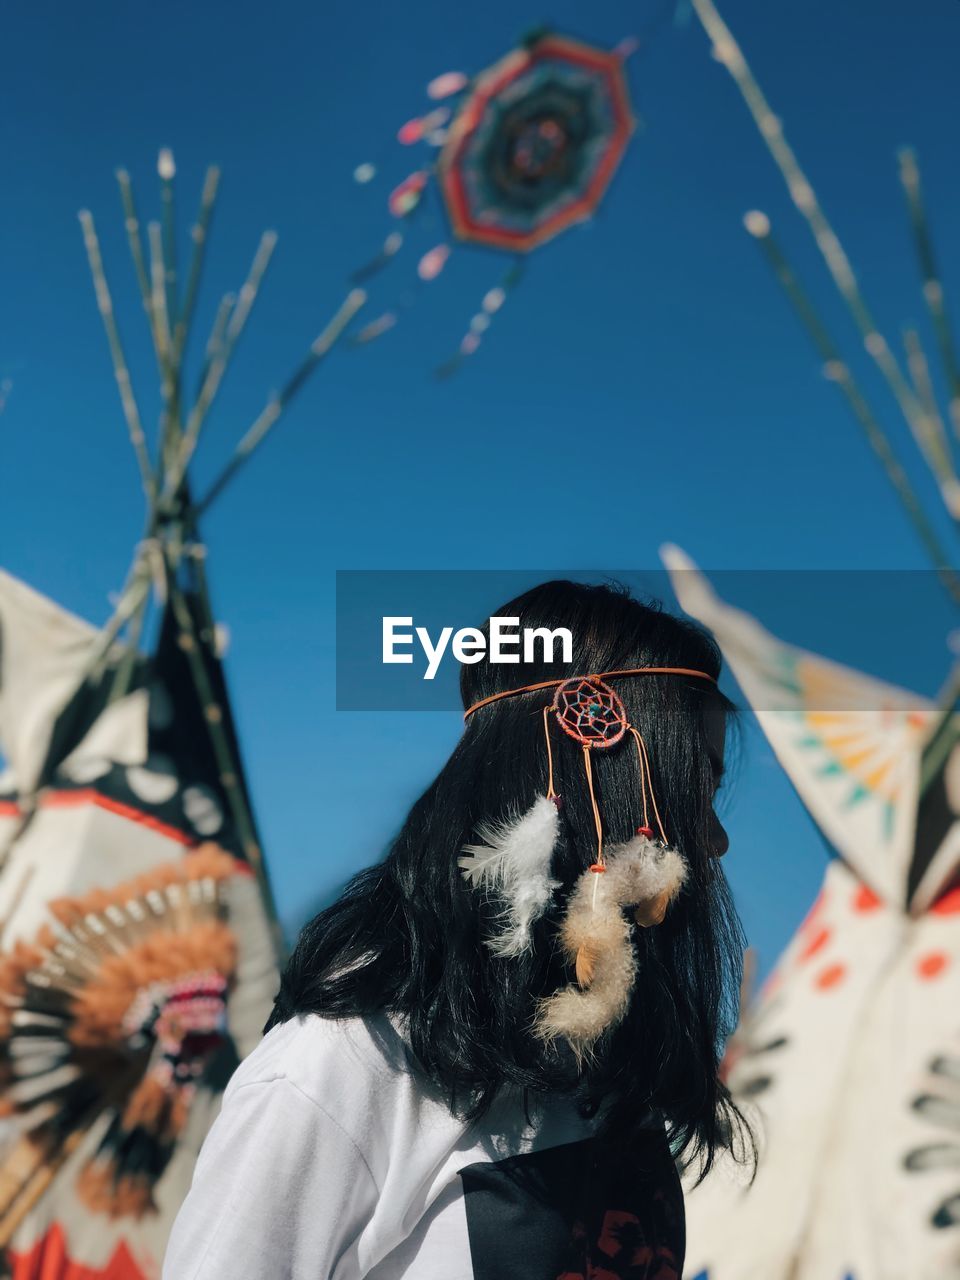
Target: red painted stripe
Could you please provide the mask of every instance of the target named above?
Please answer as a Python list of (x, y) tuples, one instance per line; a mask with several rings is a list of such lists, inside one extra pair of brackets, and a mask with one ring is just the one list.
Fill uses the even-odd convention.
[(83, 789), (75, 791), (52, 791), (43, 796), (41, 803), (42, 807), (57, 808), (68, 808), (91, 804), (125, 819), (147, 827), (155, 832), (184, 846), (197, 844), (195, 838), (172, 826), (140, 810), (107, 797), (92, 789)]
[(622, 65), (622, 60), (617, 54), (589, 46), (562, 36), (550, 35), (538, 41), (531, 52), (531, 61), (537, 61), (549, 58), (556, 58), (597, 71), (608, 72), (613, 68), (619, 69)]
[[(138, 809), (107, 797), (92, 789), (87, 788), (74, 791), (52, 791), (45, 794), (40, 801), (41, 807), (56, 808), (71, 808), (91, 804), (124, 819), (144, 826), (188, 849), (196, 847), (198, 843), (196, 838)], [(254, 869), (245, 859), (234, 857), (237, 874), (254, 876)]]

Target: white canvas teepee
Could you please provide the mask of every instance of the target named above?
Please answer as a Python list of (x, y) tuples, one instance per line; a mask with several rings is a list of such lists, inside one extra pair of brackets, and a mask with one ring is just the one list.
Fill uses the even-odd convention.
[[(94, 717), (76, 747), (50, 773), (40, 791), (8, 792), (3, 810), (9, 842), (0, 875), (0, 943), (6, 956), (32, 939), (50, 918), (50, 899), (104, 890), (187, 857), (203, 836), (189, 820), (183, 797), (196, 782), (192, 755), (174, 751), (163, 755), (163, 772), (154, 771), (150, 748), (161, 697), (176, 716), (189, 694), (184, 690), (171, 702), (156, 681), (159, 663), (142, 664), (154, 677)], [(110, 1277), (127, 1280), (156, 1274), (172, 1219), (188, 1188), (196, 1153), (215, 1112), (224, 1075), (257, 1041), (277, 984), (276, 953), (268, 914), (254, 879), (238, 865), (224, 896), (224, 914), (238, 942), (238, 960), (226, 1006), (226, 1036), (217, 1061), (211, 1061), (192, 1102), (190, 1118), (153, 1189), (153, 1209), (139, 1216), (98, 1214), (76, 1192), (84, 1170), (102, 1145), (110, 1117), (106, 1107), (58, 1145), (47, 1143), (28, 1108), (13, 1119), (0, 1155), (0, 1187), (10, 1239), (7, 1260), (12, 1276)], [(76, 687), (88, 649), (62, 643), (79, 633), (88, 640), (98, 634), (3, 574), (0, 599), (40, 606), (46, 624), (41, 635), (51, 643), (42, 655), (30, 610), (3, 608), (1, 676), (4, 687), (29, 695), (32, 671), (67, 672), (56, 656), (81, 658), (72, 675)], [(5, 706), (0, 725), (0, 738), (11, 759), (22, 768), (25, 759), (15, 744), (48, 740), (68, 704), (66, 679), (59, 698), (50, 697), (45, 721), (36, 712), (42, 700), (24, 696)], [(62, 1070), (63, 1055), (52, 1051), (37, 1067)], [(213, 834), (228, 848), (236, 843), (229, 832), (219, 828)], [(43, 1073), (36, 1083), (41, 1094), (49, 1092)], [(213, 819), (209, 805), (202, 825), (208, 830)], [(34, 1138), (33, 1150), (23, 1144), (23, 1131)], [(8, 1096), (19, 1088), (7, 1076)]]
[(150, 1280), (158, 1275), (168, 1232), (190, 1181), (197, 1152), (234, 1066), (257, 1042), (278, 985), (279, 932), (251, 809), (210, 606), (199, 517), (275, 424), (287, 402), (325, 356), (363, 299), (352, 293), (281, 392), (271, 397), (202, 501), (193, 499), (187, 468), (256, 295), (275, 237), (265, 236), (243, 289), (223, 300), (192, 397), (187, 394), (185, 372), (190, 326), (217, 183), (216, 169), (208, 173), (192, 238), (193, 254), (182, 295), (177, 282), (172, 157), (164, 152), (160, 164), (164, 226), (150, 224), (145, 252), (128, 176), (119, 174), (126, 226), (161, 378), (162, 417), (154, 450), (143, 432), (91, 215), (81, 214), (86, 247), (147, 504), (146, 527), (115, 614), (103, 629), (82, 622), (7, 574), (0, 573), (0, 750), (9, 766), (0, 785), (0, 1112), (0, 1251), (12, 1280)]
[(836, 856), (827, 867), (822, 890), (730, 1045), (728, 1082), (736, 1099), (753, 1119), (761, 1149), (757, 1179), (748, 1187), (743, 1172), (724, 1162), (688, 1196), (688, 1280), (945, 1280), (960, 1276), (960, 860), (951, 780), (943, 765), (923, 776), (932, 733), (942, 721), (937, 709), (921, 698), (778, 641), (749, 616), (723, 603), (683, 553), (668, 547), (664, 557), (682, 608), (712, 630), (775, 752)]

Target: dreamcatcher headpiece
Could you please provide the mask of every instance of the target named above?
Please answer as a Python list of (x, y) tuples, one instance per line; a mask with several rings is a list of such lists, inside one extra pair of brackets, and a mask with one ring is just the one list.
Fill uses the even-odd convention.
[[(559, 882), (550, 877), (550, 866), (559, 834), (560, 796), (555, 792), (551, 720), (580, 747), (596, 832), (596, 857), (584, 871), (571, 894), (560, 931), (562, 945), (575, 970), (576, 981), (541, 1002), (535, 1030), (547, 1041), (563, 1036), (579, 1056), (587, 1054), (604, 1030), (624, 1016), (636, 978), (636, 956), (624, 908), (632, 908), (634, 921), (646, 928), (660, 923), (686, 878), (686, 861), (670, 844), (654, 792), (648, 747), (639, 729), (629, 723), (622, 701), (606, 681), (616, 677), (648, 675), (687, 676), (717, 683), (710, 673), (690, 668), (651, 666), (549, 680), (490, 695), (468, 706), (464, 719), (497, 700), (554, 688), (553, 700), (543, 707), (542, 718), (548, 768), (548, 789), (524, 815), (498, 826), (481, 828), (482, 843), (465, 847), (458, 863), (472, 887), (498, 892), (505, 903), (496, 933), (487, 942), (498, 956), (519, 956), (532, 947), (532, 925), (548, 908)], [(629, 736), (635, 741), (641, 785), (642, 819), (630, 841), (605, 849), (602, 818), (594, 787), (592, 753), (616, 747)]]

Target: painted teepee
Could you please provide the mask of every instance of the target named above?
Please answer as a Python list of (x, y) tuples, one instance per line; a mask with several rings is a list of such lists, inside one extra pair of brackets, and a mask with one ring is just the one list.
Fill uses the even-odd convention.
[(185, 376), (190, 328), (219, 174), (209, 170), (192, 236), (193, 254), (182, 293), (177, 282), (172, 157), (165, 151), (159, 161), (164, 222), (150, 225), (144, 246), (128, 176), (119, 173), (127, 233), (160, 375), (163, 414), (154, 448), (145, 437), (91, 215), (80, 214), (98, 302), (146, 498), (146, 527), (115, 614), (103, 629), (79, 620), (17, 580), (0, 571), (0, 749), (8, 767), (0, 780), (0, 1254), (12, 1280), (150, 1280), (158, 1275), (168, 1233), (192, 1175), (194, 1160), (233, 1067), (257, 1042), (277, 987), (280, 938), (243, 772), (208, 591), (199, 516), (257, 446), (363, 300), (352, 294), (282, 391), (270, 398), (207, 495), (197, 501), (189, 485), (189, 463), (256, 295), (275, 237), (265, 235), (240, 294), (224, 298), (202, 360), (195, 396), (188, 396)]
[(688, 1280), (949, 1280), (960, 1275), (960, 839), (957, 728), (949, 698), (947, 714), (915, 695), (776, 640), (749, 616), (721, 602), (689, 560), (673, 547), (664, 554), (684, 610), (711, 629), (774, 751), (833, 852), (818, 897), (729, 1046), (728, 1082), (737, 1101), (752, 1115), (761, 1148), (757, 1177), (752, 1186), (732, 1163), (722, 1165), (688, 1196)]
[[(755, 1114), (761, 1150), (756, 1180), (750, 1187), (732, 1166), (718, 1168), (688, 1197), (688, 1280), (947, 1280), (960, 1278), (960, 824), (959, 667), (938, 705), (775, 639), (750, 617), (722, 603), (687, 558), (673, 548), (665, 555), (682, 607), (712, 630), (775, 752), (832, 852), (821, 893), (728, 1048), (729, 1083), (739, 1103)], [(954, 603), (960, 603), (956, 556), (905, 467), (897, 441), (855, 370), (859, 359), (869, 361), (931, 476), (948, 517), (960, 523), (960, 367), (914, 151), (902, 149), (898, 166), (922, 282), (922, 299), (941, 368), (933, 369), (919, 328), (905, 327), (902, 353), (882, 331), (853, 262), (733, 31), (713, 0), (690, 0), (717, 63), (729, 73), (858, 336), (861, 352), (849, 360), (816, 296), (794, 267), (766, 214), (755, 208), (743, 218), (820, 360), (824, 377), (839, 392)]]

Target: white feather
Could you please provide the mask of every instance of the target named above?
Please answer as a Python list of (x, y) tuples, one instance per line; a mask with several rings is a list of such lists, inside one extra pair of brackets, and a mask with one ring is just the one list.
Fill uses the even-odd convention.
[(550, 877), (550, 865), (559, 832), (559, 817), (556, 804), (545, 797), (538, 797), (531, 809), (516, 819), (498, 826), (481, 828), (479, 832), (484, 844), (466, 845), (457, 863), (472, 887), (497, 891), (505, 901), (505, 909), (500, 913), (498, 931), (487, 943), (498, 956), (515, 958), (531, 947), (531, 927), (548, 907), (553, 893), (560, 883)]
[(604, 884), (622, 907), (634, 906), (644, 901), (669, 892), (671, 901), (677, 896), (686, 879), (687, 865), (681, 854), (674, 849), (657, 844), (643, 836), (637, 835), (627, 843), (610, 847), (607, 851), (608, 869)]

